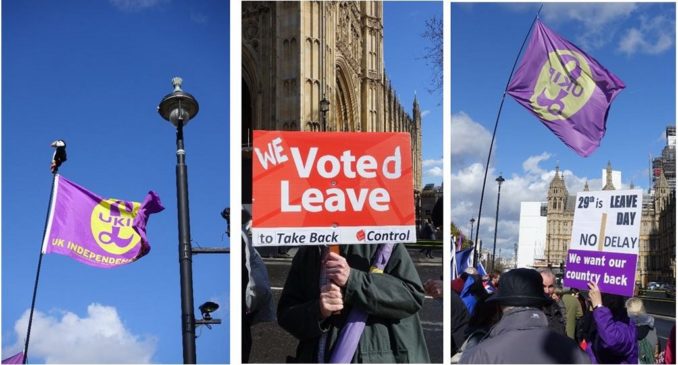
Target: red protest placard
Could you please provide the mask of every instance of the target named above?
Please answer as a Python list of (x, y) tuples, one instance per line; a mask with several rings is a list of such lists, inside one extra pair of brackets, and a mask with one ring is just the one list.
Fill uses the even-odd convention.
[(406, 133), (379, 133), (254, 131), (252, 230), (254, 246), (262, 246), (415, 242), (415, 217), (413, 195), (413, 178), (410, 143), (410, 135)]

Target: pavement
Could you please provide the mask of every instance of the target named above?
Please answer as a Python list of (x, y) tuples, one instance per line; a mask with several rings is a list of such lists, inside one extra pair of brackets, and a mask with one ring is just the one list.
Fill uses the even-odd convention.
[[(285, 363), (287, 356), (294, 356), (298, 341), (274, 322), (256, 324), (252, 328), (252, 348), (250, 356), (250, 363)], [(443, 305), (441, 300), (426, 297), (422, 308), (419, 313), (429, 353), (432, 363), (443, 363)], [(284, 255), (277, 254), (277, 248), (267, 248), (260, 252), (268, 269), (270, 281), (276, 307), (282, 291), (292, 260), (297, 249), (293, 248)], [(411, 257), (423, 282), (429, 279), (440, 279), (442, 275), (442, 249), (434, 247), (433, 252), (434, 258), (428, 258), (417, 249), (408, 249)]]

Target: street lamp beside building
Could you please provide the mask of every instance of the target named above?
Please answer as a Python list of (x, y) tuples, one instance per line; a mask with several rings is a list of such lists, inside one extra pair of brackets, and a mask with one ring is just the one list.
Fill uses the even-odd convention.
[(497, 237), (498, 218), (499, 210), (500, 197), (501, 191), (501, 185), (505, 180), (501, 175), (495, 180), (498, 184), (497, 206), (496, 209), (495, 222), (494, 239), (493, 246), (492, 261), (491, 270), (494, 270), (495, 262), (496, 245)]
[(471, 227), (471, 231), (470, 229), (471, 235), (470, 239), (472, 243), (473, 241), (473, 229), (475, 221), (475, 219), (473, 218), (470, 219)]
[(327, 113), (329, 110), (330, 106), (330, 102), (324, 97), (323, 98), (320, 102), (320, 110), (322, 114), (322, 131), (327, 131)]

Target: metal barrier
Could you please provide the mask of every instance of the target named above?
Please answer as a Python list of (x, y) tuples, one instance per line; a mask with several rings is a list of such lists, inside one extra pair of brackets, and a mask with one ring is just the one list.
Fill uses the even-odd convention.
[(661, 298), (646, 296), (639, 296), (639, 298), (643, 300), (643, 303), (648, 314), (653, 314), (665, 316), (670, 317), (675, 317), (676, 311), (676, 303), (675, 298)]

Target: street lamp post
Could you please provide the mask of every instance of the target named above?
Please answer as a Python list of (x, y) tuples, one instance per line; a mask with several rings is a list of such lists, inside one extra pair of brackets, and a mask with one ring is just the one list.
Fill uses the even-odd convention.
[(473, 241), (473, 229), (475, 221), (475, 219), (473, 218), (470, 219), (471, 227), (471, 231), (470, 229), (471, 235), (470, 239), (472, 243)]
[(183, 138), (183, 128), (198, 112), (199, 108), (197, 100), (190, 94), (181, 90), (182, 78), (176, 77), (171, 80), (175, 90), (163, 98), (158, 107), (158, 111), (163, 118), (173, 124), (176, 128), (177, 163), (176, 168), (176, 180), (178, 215), (180, 276), (181, 294), (181, 310), (183, 357), (183, 362), (187, 364), (196, 364), (194, 309), (192, 275), (192, 249), (190, 241), (190, 229), (187, 178), (187, 167), (185, 163), (185, 154)]
[(501, 175), (495, 180), (498, 184), (497, 206), (496, 210), (495, 221), (494, 240), (493, 244), (493, 248), (492, 261), (491, 270), (494, 270), (495, 260), (496, 247), (497, 235), (498, 217), (499, 211), (499, 206), (501, 190), (501, 186), (502, 184), (505, 180)]
[(474, 250), (473, 257), (473, 263), (474, 267), (477, 263), (478, 257), (478, 247), (475, 243), (473, 239), (473, 228), (475, 220), (473, 217), (470, 219), (471, 227), (471, 234), (470, 241), (471, 239), (471, 244)]
[(322, 114), (322, 129), (323, 131), (327, 131), (327, 113), (329, 110), (330, 106), (330, 102), (324, 97), (323, 98), (320, 102), (320, 110)]

